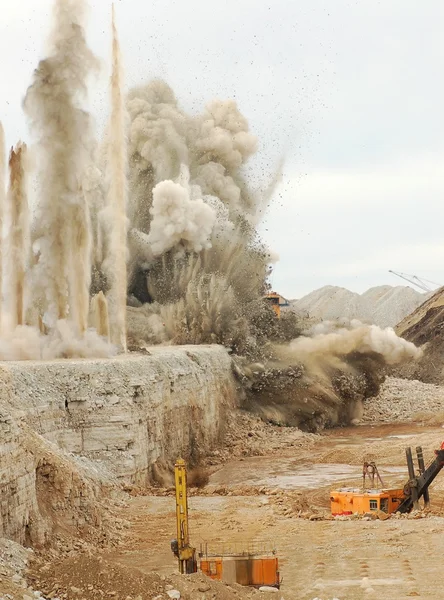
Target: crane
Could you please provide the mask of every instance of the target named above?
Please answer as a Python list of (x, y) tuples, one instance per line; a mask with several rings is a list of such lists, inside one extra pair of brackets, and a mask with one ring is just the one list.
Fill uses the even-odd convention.
[[(441, 284), (422, 278), (420, 278), (415, 275), (411, 275), (401, 272), (397, 272), (393, 270), (389, 270), (388, 272), (393, 274), (411, 283), (426, 292), (434, 291), (432, 290), (437, 287), (441, 287)], [(433, 288), (432, 288), (427, 284), (432, 284)]]

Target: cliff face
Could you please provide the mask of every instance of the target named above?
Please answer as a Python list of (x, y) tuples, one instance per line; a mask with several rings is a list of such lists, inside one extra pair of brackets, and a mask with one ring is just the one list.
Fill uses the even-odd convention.
[(442, 385), (444, 381), (444, 370), (442, 360), (444, 349), (444, 288), (439, 288), (430, 298), (398, 324), (395, 330), (397, 334), (423, 348), (424, 353), (420, 360), (394, 370), (394, 375), (403, 378), (416, 379), (426, 383)]
[(145, 355), (130, 355), (109, 360), (82, 360), (2, 363), (0, 373), (0, 483), (1, 489), (0, 534), (22, 543), (45, 543), (48, 531), (54, 524), (84, 526), (84, 514), (94, 515), (94, 499), (116, 480), (145, 484), (155, 462), (172, 461), (181, 455), (191, 460), (215, 445), (223, 434), (225, 410), (235, 402), (235, 390), (231, 372), (231, 358), (221, 346), (189, 347), (155, 348)]

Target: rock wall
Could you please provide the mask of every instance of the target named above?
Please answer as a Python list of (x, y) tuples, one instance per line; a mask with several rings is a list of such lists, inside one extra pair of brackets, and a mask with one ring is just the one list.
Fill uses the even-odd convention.
[[(180, 455), (192, 459), (217, 444), (223, 435), (226, 410), (235, 403), (235, 389), (231, 371), (231, 359), (225, 350), (218, 346), (153, 348), (145, 355), (130, 355), (107, 360), (75, 360), (40, 362), (3, 362), (0, 367), (0, 534), (23, 543), (29, 537), (42, 541), (45, 536), (44, 529), (31, 526), (42, 518), (42, 496), (50, 489), (57, 492), (57, 501), (52, 507), (79, 506), (97, 495), (95, 480), (108, 476), (142, 485), (147, 482), (152, 466), (158, 461), (173, 461)], [(84, 457), (84, 465), (70, 453)], [(60, 468), (65, 475), (59, 477)]]

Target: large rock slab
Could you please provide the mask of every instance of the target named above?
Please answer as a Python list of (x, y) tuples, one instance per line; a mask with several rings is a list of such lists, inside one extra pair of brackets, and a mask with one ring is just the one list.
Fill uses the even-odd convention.
[[(218, 443), (223, 436), (226, 411), (235, 403), (235, 387), (231, 369), (231, 359), (224, 348), (217, 346), (193, 346), (189, 347), (154, 348), (144, 355), (130, 355), (107, 359), (88, 360), (82, 359), (34, 362), (4, 362), (0, 364), (0, 534), (23, 543), (29, 536), (43, 540), (46, 528), (35, 527), (41, 516), (41, 496), (49, 485), (59, 493), (58, 502), (69, 506), (81, 503), (88, 496), (92, 502), (98, 493), (97, 482), (114, 479), (142, 485), (148, 482), (152, 466), (157, 462), (173, 461), (179, 456), (195, 458)], [(80, 457), (85, 457), (86, 463), (81, 462)]]

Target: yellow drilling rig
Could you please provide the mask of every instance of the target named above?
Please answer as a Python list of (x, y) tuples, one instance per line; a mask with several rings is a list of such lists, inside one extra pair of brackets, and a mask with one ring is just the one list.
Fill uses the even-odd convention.
[[(199, 557), (199, 565), (200, 571), (212, 579), (254, 587), (269, 586), (280, 588), (279, 564), (275, 551), (263, 550), (242, 547), (241, 551), (231, 549), (216, 553), (209, 553), (206, 544), (200, 548)], [(171, 542), (171, 548), (178, 561), (180, 574), (189, 574), (197, 572), (198, 568), (196, 553), (196, 549), (190, 544), (188, 518), (187, 481), (187, 474), (186, 465), (184, 459), (178, 459), (175, 465), (175, 486), (177, 538)]]
[(174, 554), (178, 559), (180, 574), (189, 574), (197, 572), (196, 549), (190, 545), (189, 538), (188, 515), (187, 482), (187, 475), (185, 461), (179, 458), (175, 466), (175, 482), (177, 538), (171, 542), (171, 548)]

